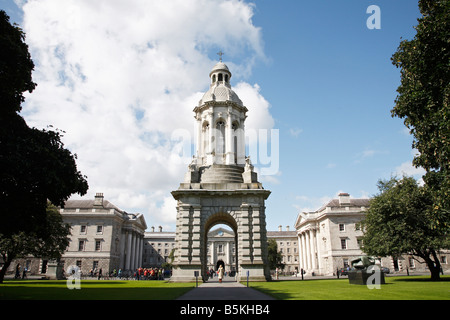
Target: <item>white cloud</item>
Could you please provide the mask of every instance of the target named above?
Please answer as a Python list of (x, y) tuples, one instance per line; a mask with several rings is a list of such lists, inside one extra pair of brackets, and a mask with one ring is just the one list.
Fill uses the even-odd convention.
[[(237, 0), (155, 1), (133, 0), (129, 1), (91, 0), (31, 0), (15, 2), (23, 6), (24, 16), (23, 27), (35, 67), (33, 79), (38, 85), (35, 91), (28, 96), (23, 108), (23, 114), (29, 125), (41, 128), (50, 124), (66, 132), (63, 139), (65, 146), (78, 155), (78, 169), (87, 176), (90, 187), (88, 198), (102, 191), (106, 198), (121, 208), (131, 212), (139, 211), (145, 215), (148, 225), (175, 223), (175, 202), (171, 200), (170, 191), (176, 189), (184, 176), (187, 156), (182, 141), (171, 139), (173, 133), (183, 132), (186, 139), (193, 137), (195, 123), (192, 110), (196, 105), (209, 84), (208, 73), (217, 60), (210, 60), (208, 55), (221, 49), (233, 63), (227, 63), (235, 79), (250, 73), (256, 59), (265, 60), (261, 30), (252, 23), (253, 6)], [(249, 110), (246, 128), (272, 128), (274, 123), (269, 111), (270, 105), (261, 94), (258, 84), (251, 85), (241, 80), (234, 88)]]
[(298, 128), (290, 128), (289, 131), (292, 136), (296, 138), (300, 135), (299, 134), (303, 132), (303, 130)]
[(395, 168), (395, 174), (400, 176), (404, 175), (411, 176), (422, 176), (426, 173), (425, 169), (421, 168), (422, 167), (417, 168), (412, 165), (412, 164), (413, 163), (408, 161), (403, 163)]

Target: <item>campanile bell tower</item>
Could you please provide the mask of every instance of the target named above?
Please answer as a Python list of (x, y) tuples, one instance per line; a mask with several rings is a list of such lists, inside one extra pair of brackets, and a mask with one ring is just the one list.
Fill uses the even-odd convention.
[(226, 64), (220, 60), (209, 73), (210, 83), (209, 88), (193, 111), (197, 127), (196, 153), (178, 190), (172, 192), (173, 197), (177, 200), (177, 227), (175, 241), (174, 267), (172, 281), (195, 281), (194, 272), (201, 274), (205, 282), (208, 278), (206, 273), (207, 263), (207, 235), (211, 228), (218, 224), (227, 224), (235, 234), (234, 242), (237, 261), (231, 265), (224, 267), (228, 271), (236, 271), (236, 280), (245, 279), (248, 273), (251, 281), (270, 280), (270, 275), (267, 260), (267, 241), (265, 215), (265, 201), (270, 194), (257, 180), (257, 175), (253, 170), (249, 157), (245, 157), (245, 122), (247, 109), (231, 87), (230, 80), (232, 75)]
[(210, 87), (199, 102), (198, 106), (194, 108), (198, 136), (197, 143), (197, 155), (198, 165), (203, 165), (224, 164), (228, 165), (245, 164), (245, 144), (244, 125), (247, 109), (237, 95), (231, 88), (230, 81), (232, 75), (228, 68), (223, 62), (219, 62), (214, 66), (209, 75), (210, 79)]

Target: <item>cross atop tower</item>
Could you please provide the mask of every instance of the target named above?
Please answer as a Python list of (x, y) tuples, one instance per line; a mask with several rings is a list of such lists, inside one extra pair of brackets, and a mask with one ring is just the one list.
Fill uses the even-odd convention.
[(222, 56), (225, 54), (221, 51), (220, 51), (216, 54), (219, 55), (220, 59), (220, 62), (222, 62)]

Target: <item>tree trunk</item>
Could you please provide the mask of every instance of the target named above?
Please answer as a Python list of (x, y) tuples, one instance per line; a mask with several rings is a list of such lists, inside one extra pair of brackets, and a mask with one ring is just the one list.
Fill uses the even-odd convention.
[(4, 275), (5, 277), (6, 272), (10, 265), (12, 261), (12, 259), (9, 259), (9, 254), (5, 259), (5, 255), (3, 255), (4, 264), (1, 270), (0, 271), (0, 284), (2, 284), (4, 280)]
[[(423, 257), (425, 261), (426, 262), (431, 274), (431, 281), (440, 281), (440, 272), (441, 266), (438, 258), (434, 249), (430, 249), (425, 257)], [(430, 257), (433, 256), (433, 258)]]

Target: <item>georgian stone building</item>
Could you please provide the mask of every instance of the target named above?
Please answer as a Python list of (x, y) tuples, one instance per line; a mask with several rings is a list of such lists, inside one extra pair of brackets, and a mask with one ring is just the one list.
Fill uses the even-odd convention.
[[(365, 254), (361, 251), (363, 232), (360, 227), (359, 222), (364, 218), (366, 210), (369, 206), (369, 199), (352, 199), (348, 193), (340, 193), (337, 199), (332, 199), (315, 212), (303, 212), (298, 215), (295, 224), (298, 239), (299, 255), (299, 272), (302, 268), (308, 275), (335, 275), (337, 270), (351, 266), (351, 261)], [(424, 272), (429, 272), (425, 264), (419, 262), (410, 255), (405, 254), (399, 257), (382, 257), (379, 262), (381, 267), (389, 268), (391, 273)], [(439, 258), (444, 271), (449, 269), (448, 261), (450, 250), (439, 250)]]
[(276, 241), (278, 250), (282, 256), (282, 261), (285, 265), (284, 269), (280, 271), (282, 274), (289, 275), (295, 274), (299, 272), (298, 265), (299, 267), (298, 239), (296, 231), (290, 231), (290, 227), (286, 225), (286, 229), (284, 232), (280, 224), (278, 231), (268, 231), (267, 234), (268, 239), (272, 239)]
[(103, 194), (97, 193), (95, 199), (81, 200), (68, 200), (60, 211), (64, 221), (72, 226), (69, 246), (61, 259), (66, 271), (71, 266), (79, 266), (83, 275), (87, 275), (91, 270), (97, 270), (101, 268), (104, 274), (115, 269), (120, 269), (131, 272), (142, 265), (144, 230), (148, 227), (142, 214), (127, 213), (103, 198)]
[(166, 262), (171, 262), (169, 258), (170, 255), (175, 246), (175, 232), (169, 232), (163, 231), (161, 225), (158, 232), (152, 226), (151, 231), (145, 232), (144, 237), (144, 247), (142, 261), (142, 267), (147, 268), (156, 267), (160, 267)]

